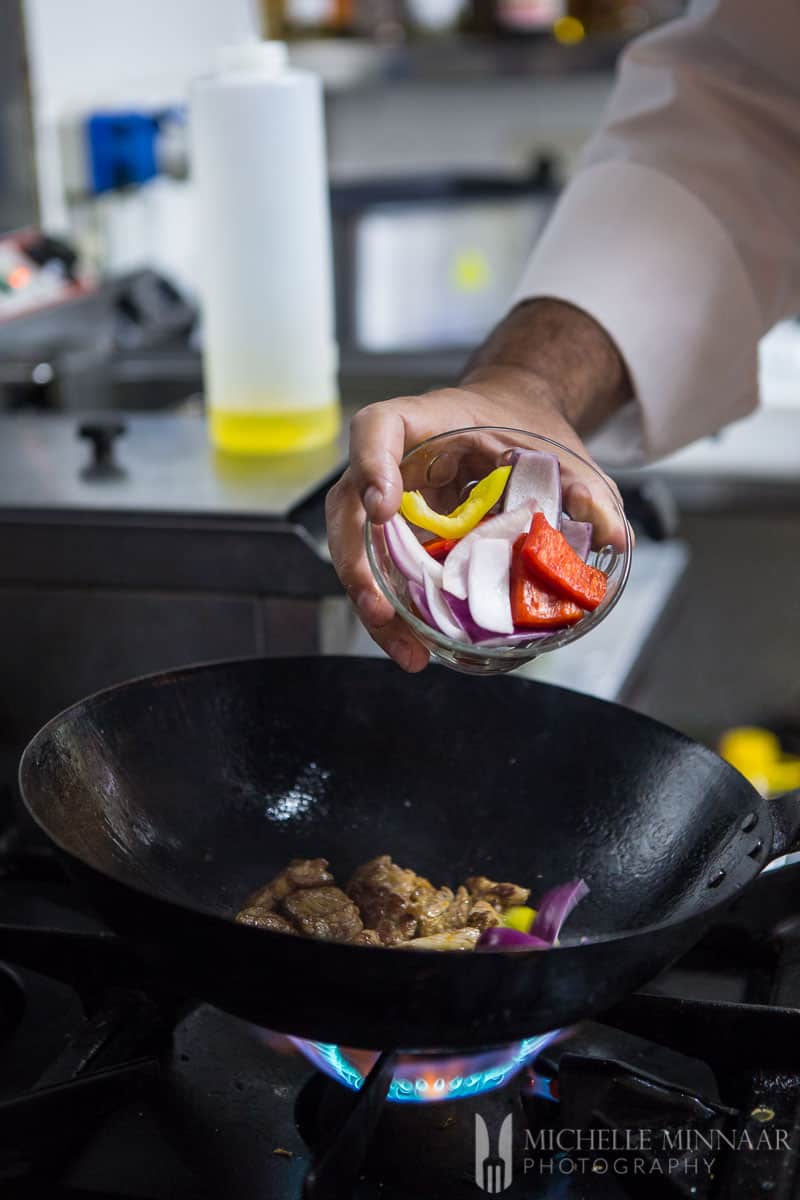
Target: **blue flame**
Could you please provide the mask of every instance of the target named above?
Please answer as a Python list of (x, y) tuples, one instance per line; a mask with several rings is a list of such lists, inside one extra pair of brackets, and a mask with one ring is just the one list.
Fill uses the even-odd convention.
[[(453, 1057), (433, 1060), (412, 1056), (402, 1058), (387, 1094), (388, 1100), (401, 1103), (424, 1103), (475, 1096), (501, 1087), (528, 1062), (557, 1037), (558, 1031), (526, 1039), (502, 1050), (491, 1051), (459, 1059)], [(312, 1063), (332, 1078), (353, 1090), (359, 1090), (364, 1082), (364, 1074), (348, 1059), (346, 1051), (334, 1044), (291, 1038)], [(451, 1073), (455, 1063), (462, 1067), (459, 1073)]]

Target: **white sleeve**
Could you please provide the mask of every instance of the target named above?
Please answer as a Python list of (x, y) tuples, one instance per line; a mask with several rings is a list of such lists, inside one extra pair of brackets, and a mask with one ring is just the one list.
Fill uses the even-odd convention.
[(590, 142), (526, 269), (514, 301), (537, 296), (556, 297), (584, 309), (612, 335), (628, 365), (637, 400), (614, 420), (617, 434), (638, 457), (658, 457), (749, 413), (758, 402), (757, 353), (759, 337), (779, 319), (800, 310), (800, 11), (797, 0), (772, 0), (768, 6), (748, 0), (694, 0), (686, 16), (635, 42), (625, 54), (603, 127)]

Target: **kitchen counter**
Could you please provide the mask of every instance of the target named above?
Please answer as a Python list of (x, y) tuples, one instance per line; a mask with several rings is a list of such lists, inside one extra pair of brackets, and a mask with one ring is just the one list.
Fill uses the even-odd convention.
[[(209, 445), (206, 423), (200, 412), (175, 413), (107, 413), (97, 417), (76, 415), (0, 415), (0, 507), (4, 510), (57, 510), (61, 512), (150, 513), (287, 520), (294, 510), (341, 470), (346, 452), (342, 440), (309, 453), (251, 460), (218, 453)], [(109, 471), (93, 473), (91, 443), (80, 431), (87, 426), (120, 431), (113, 439), (113, 466)]]

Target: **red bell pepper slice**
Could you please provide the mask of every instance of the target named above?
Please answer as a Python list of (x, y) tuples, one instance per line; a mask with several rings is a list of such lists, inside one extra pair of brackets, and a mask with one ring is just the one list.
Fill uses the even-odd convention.
[(565, 600), (552, 594), (531, 574), (523, 555), (524, 535), (515, 542), (511, 568), (511, 605), (514, 625), (524, 628), (549, 629), (563, 628), (576, 623), (585, 615), (583, 610), (569, 600)]
[(460, 539), (437, 538), (424, 543), (424, 548), (428, 554), (441, 563)]
[(606, 594), (607, 578), (602, 571), (585, 563), (569, 544), (561, 533), (552, 527), (542, 512), (536, 512), (522, 550), (522, 556), (533, 575), (544, 586), (563, 599), (572, 601), (588, 611), (595, 610)]

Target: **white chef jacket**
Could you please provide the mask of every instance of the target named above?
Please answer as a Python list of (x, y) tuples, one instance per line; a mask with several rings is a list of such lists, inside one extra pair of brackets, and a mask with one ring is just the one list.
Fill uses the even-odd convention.
[(757, 351), (759, 338), (779, 319), (800, 311), (800, 0), (694, 0), (686, 15), (635, 41), (625, 53), (604, 122), (588, 146), (528, 264), (515, 299), (552, 296), (585, 309), (610, 333), (627, 363), (637, 399), (615, 416), (602, 440), (607, 462), (611, 446), (628, 452), (616, 460), (658, 457), (749, 413), (758, 402)]

